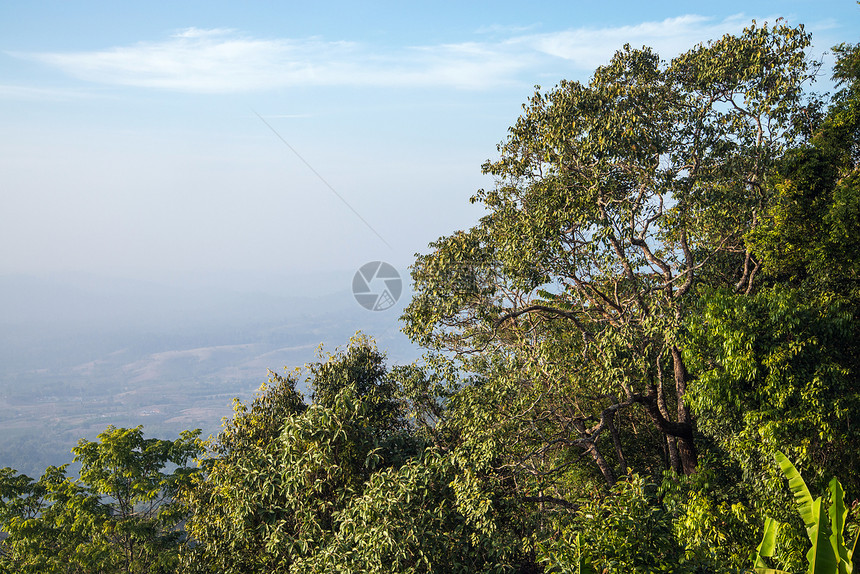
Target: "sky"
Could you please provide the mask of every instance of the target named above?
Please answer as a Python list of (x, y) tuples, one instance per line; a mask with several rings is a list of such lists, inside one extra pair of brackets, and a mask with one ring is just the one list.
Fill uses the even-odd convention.
[(467, 198), (493, 182), (481, 174), (481, 164), (492, 157), (537, 84), (549, 89), (563, 79), (584, 81), (624, 43), (653, 46), (665, 60), (703, 41), (739, 31), (753, 20), (803, 23), (813, 35), (815, 55), (828, 61), (827, 50), (836, 43), (858, 41), (860, 7), (853, 1), (707, 2), (446, 2), (37, 2), (6, 0), (0, 10), (0, 274), (86, 273), (165, 280), (211, 273), (305, 273), (357, 268), (367, 261), (387, 260), (403, 271), (436, 238), (473, 225), (482, 214)]

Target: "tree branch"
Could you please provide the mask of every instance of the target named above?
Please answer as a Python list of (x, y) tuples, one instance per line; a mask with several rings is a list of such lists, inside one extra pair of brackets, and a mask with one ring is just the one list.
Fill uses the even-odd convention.
[(570, 319), (585, 336), (591, 337), (591, 333), (586, 329), (579, 320), (576, 313), (559, 309), (544, 305), (537, 304), (528, 306), (508, 313), (496, 320), (495, 327), (497, 328), (506, 321), (528, 313), (537, 312), (537, 311), (551, 314)]

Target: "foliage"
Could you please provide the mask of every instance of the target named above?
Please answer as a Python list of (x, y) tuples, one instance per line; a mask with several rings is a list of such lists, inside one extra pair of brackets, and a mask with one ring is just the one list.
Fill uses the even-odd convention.
[(540, 544), (542, 562), (546, 564), (548, 572), (632, 572), (728, 572), (733, 570), (730, 566), (686, 551), (673, 525), (674, 518), (671, 512), (659, 499), (657, 486), (636, 475), (621, 478), (605, 495), (585, 499), (573, 515), (559, 518), (555, 524), (557, 532), (551, 539)]
[(384, 357), (378, 350), (372, 340), (362, 334), (356, 334), (341, 355), (320, 356), (320, 361), (309, 365), (309, 382), (313, 389), (312, 399), (315, 404), (325, 407), (332, 406), (336, 396), (347, 386), (352, 386), (359, 397), (366, 398), (372, 406), (368, 422), (369, 428), (382, 433), (389, 433), (404, 428), (403, 407), (396, 398), (397, 384), (384, 364)]
[[(698, 377), (690, 386), (690, 403), (699, 418), (699, 429), (713, 437), (742, 467), (747, 478), (757, 485), (759, 498), (770, 501), (770, 510), (786, 520), (779, 479), (770, 462), (777, 449), (785, 452), (801, 466), (816, 488), (823, 488), (829, 477), (860, 462), (856, 425), (851, 425), (860, 415), (859, 360), (860, 254), (860, 194), (857, 145), (860, 134), (858, 88), (858, 47), (843, 45), (838, 48), (837, 79), (845, 86), (812, 128), (810, 138), (785, 154), (772, 178), (775, 192), (759, 224), (746, 238), (755, 259), (761, 264), (763, 289), (748, 295), (716, 289), (703, 290), (697, 311), (689, 317), (686, 360)], [(846, 488), (852, 497), (860, 496), (858, 476), (846, 476)]]
[[(819, 481), (845, 467), (860, 464), (860, 435), (852, 421), (860, 417), (860, 388), (856, 385), (860, 354), (857, 309), (834, 296), (810, 297), (801, 291), (776, 286), (751, 296), (738, 296), (723, 292), (712, 293), (691, 325), (687, 358), (690, 365), (700, 375), (690, 388), (690, 404), (699, 417), (699, 429), (713, 437), (743, 468), (747, 478), (765, 490), (775, 490), (774, 480), (779, 478), (770, 471), (773, 453), (777, 450), (785, 451)], [(849, 483), (851, 492), (860, 493), (856, 477), (852, 476)]]
[(338, 527), (332, 542), (318, 553), (314, 560), (314, 572), (420, 573), (425, 572), (510, 572), (514, 566), (504, 558), (506, 551), (499, 538), (482, 534), (460, 510), (461, 504), (452, 486), (457, 470), (450, 457), (430, 448), (424, 455), (396, 468), (390, 467), (372, 475), (360, 497), (355, 498), (338, 516)]
[(210, 447), (212, 455), (202, 461), (203, 472), (182, 497), (191, 513), (185, 527), (197, 544), (183, 559), (185, 570), (195, 572), (270, 572), (289, 565), (289, 555), (276, 551), (278, 540), (295, 532), (296, 525), (290, 504), (295, 503), (280, 486), (283, 450), (281, 438), (286, 426), (297, 424), (296, 418), (306, 412), (306, 406), (296, 388), (297, 379), (293, 376), (284, 377), (273, 373), (269, 385), (263, 385), (250, 407), (235, 401), (233, 419), (225, 422), (224, 429)]
[[(804, 522), (811, 545), (807, 555), (809, 574), (850, 574), (853, 570), (853, 556), (857, 539), (849, 549), (843, 537), (843, 533), (848, 512), (844, 504), (844, 494), (839, 480), (834, 477), (829, 483), (830, 503), (827, 517), (824, 512), (824, 500), (820, 497), (813, 499), (807, 486), (800, 474), (788, 458), (780, 452), (776, 452), (775, 457), (789, 484), (797, 505), (797, 510)], [(778, 531), (781, 525), (771, 518), (766, 518), (763, 537), (755, 557), (755, 572), (763, 574), (785, 574), (780, 571), (770, 568), (765, 560), (774, 556)]]
[[(402, 419), (401, 403), (392, 395), (397, 386), (371, 340), (358, 336), (343, 350), (308, 368), (315, 401), (306, 408), (299, 401), (295, 377), (275, 377), (273, 387), (263, 389), (249, 410), (238, 402), (235, 416), (222, 433), (230, 443), (229, 450), (216, 440), (212, 457), (204, 462), (205, 474), (187, 491), (185, 500), (192, 512), (186, 526), (197, 545), (185, 556), (184, 569), (189, 572), (244, 573), (286, 571), (331, 572), (371, 571), (378, 572), (451, 572), (502, 571), (511, 552), (498, 548), (504, 537), (491, 538), (478, 521), (488, 510), (477, 511), (456, 487), (457, 465), (451, 456), (433, 448), (423, 452), (421, 437), (413, 435)], [(267, 412), (286, 413), (281, 421), (272, 421)], [(262, 421), (274, 428), (256, 429)], [(256, 439), (238, 442), (237, 435)]]
[(538, 545), (540, 552), (540, 562), (545, 563), (548, 572), (556, 572), (562, 574), (596, 574), (588, 551), (584, 546), (579, 533), (573, 534), (568, 531), (564, 531), (551, 543)]
[(392, 375), (398, 383), (398, 394), (403, 403), (404, 413), (412, 432), (427, 441), (438, 445), (451, 439), (445, 432), (454, 430), (454, 425), (446, 425), (449, 414), (451, 401), (462, 390), (464, 383), (455, 363), (443, 355), (430, 353), (424, 356), (421, 363), (393, 366)]
[(485, 413), (470, 412), (475, 424), (463, 430), (466, 435), (481, 424), (509, 449), (498, 453), (498, 463), (520, 468), (523, 480), (574, 469), (572, 461), (583, 452), (608, 486), (630, 466), (658, 477), (666, 467), (691, 475), (699, 462), (694, 419), (685, 397), (691, 376), (683, 357), (681, 336), (686, 318), (694, 311), (700, 284), (750, 290), (756, 273), (743, 236), (756, 225), (757, 215), (771, 193), (769, 181), (778, 161), (797, 136), (793, 121), (803, 108), (802, 85), (813, 77), (817, 65), (805, 56), (810, 37), (801, 29), (780, 25), (748, 27), (747, 31), (696, 47), (666, 64), (652, 50), (624, 47), (585, 84), (564, 81), (548, 93), (536, 92), (500, 149), (500, 158), (483, 166), (497, 181), (496, 187), (473, 197), (490, 211), (474, 228), (440, 239), (413, 266), (416, 295), (404, 313), (405, 331), (413, 340), (432, 349), (452, 353), (467, 372), (478, 373)]
[(781, 163), (776, 188), (776, 194), (764, 215), (762, 225), (749, 234), (748, 240), (767, 273), (777, 280), (791, 282), (806, 289), (823, 290), (860, 297), (860, 204), (860, 82), (860, 47), (843, 44), (834, 48), (839, 58), (834, 79), (844, 86), (836, 95), (831, 106), (808, 142), (789, 151)]
[(5, 571), (18, 573), (81, 572), (165, 573), (175, 571), (180, 549), (187, 540), (181, 525), (186, 513), (176, 499), (179, 490), (190, 482), (197, 471), (185, 465), (202, 451), (197, 431), (186, 431), (175, 441), (143, 438), (142, 426), (131, 429), (109, 427), (94, 441), (81, 440), (73, 450), (76, 462), (81, 462), (80, 478), (76, 480), (66, 477), (66, 467), (49, 467), (40, 479), (35, 481), (8, 468), (0, 470), (0, 524), (8, 536), (3, 542), (0, 565)]
[(644, 478), (633, 475), (616, 483), (607, 495), (601, 499), (587, 501), (578, 513), (585, 546), (594, 557), (598, 569), (611, 572), (635, 572), (672, 571), (674, 566), (685, 563), (683, 549), (677, 542), (673, 534), (671, 518), (656, 498), (656, 485), (647, 483)]
[(670, 473), (665, 476), (660, 489), (663, 504), (672, 517), (673, 531), (678, 542), (685, 550), (685, 558), (688, 564), (695, 564), (704, 572), (743, 572), (758, 541), (756, 534), (761, 514), (755, 506), (757, 500), (749, 486), (744, 480), (739, 468), (723, 454), (711, 448), (703, 457), (697, 473), (689, 477), (678, 477)]

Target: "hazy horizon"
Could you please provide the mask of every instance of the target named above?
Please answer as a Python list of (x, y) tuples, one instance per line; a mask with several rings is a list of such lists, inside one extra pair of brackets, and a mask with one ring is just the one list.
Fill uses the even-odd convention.
[(398, 317), (409, 296), (406, 292), (397, 305), (384, 311), (368, 311), (357, 303), (349, 287), (353, 275), (335, 274), (349, 282), (335, 282), (326, 274), (296, 276), (292, 292), (305, 291), (303, 295), (278, 294), (280, 282), (227, 286), (222, 282), (179, 288), (149, 280), (107, 279), (103, 276), (75, 273), (64, 277), (0, 276), (0, 296), (7, 308), (0, 322), (0, 431), (6, 439), (0, 446), (0, 467), (9, 466), (36, 476), (49, 464), (58, 465), (72, 460), (69, 451), (80, 438), (92, 439), (109, 425), (130, 426), (144, 425), (146, 434), (169, 438), (188, 428), (202, 428), (206, 435), (217, 431), (224, 416), (230, 416), (234, 396), (247, 401), (271, 371), (282, 373), (315, 361), (321, 344), (327, 353), (344, 346), (357, 330), (373, 337), (392, 365), (412, 362), (420, 353), (399, 330)]

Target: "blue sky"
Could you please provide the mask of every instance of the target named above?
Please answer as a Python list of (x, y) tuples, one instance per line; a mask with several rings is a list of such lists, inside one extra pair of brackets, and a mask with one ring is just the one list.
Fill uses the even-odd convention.
[(838, 41), (858, 41), (860, 8), (852, 1), (785, 1), (777, 2), (488, 2), (378, 3), (316, 2), (185, 2), (181, 3), (3, 2), (0, 13), (0, 274), (78, 272), (159, 279), (214, 272), (293, 273), (356, 268), (368, 260), (388, 260), (404, 270), (428, 242), (474, 223), (481, 212), (467, 200), (479, 188), (493, 184), (479, 173), (537, 83), (551, 88), (562, 78), (584, 80), (623, 43), (653, 46), (667, 59), (699, 42), (743, 29), (752, 20), (804, 23), (813, 34), (817, 57)]

